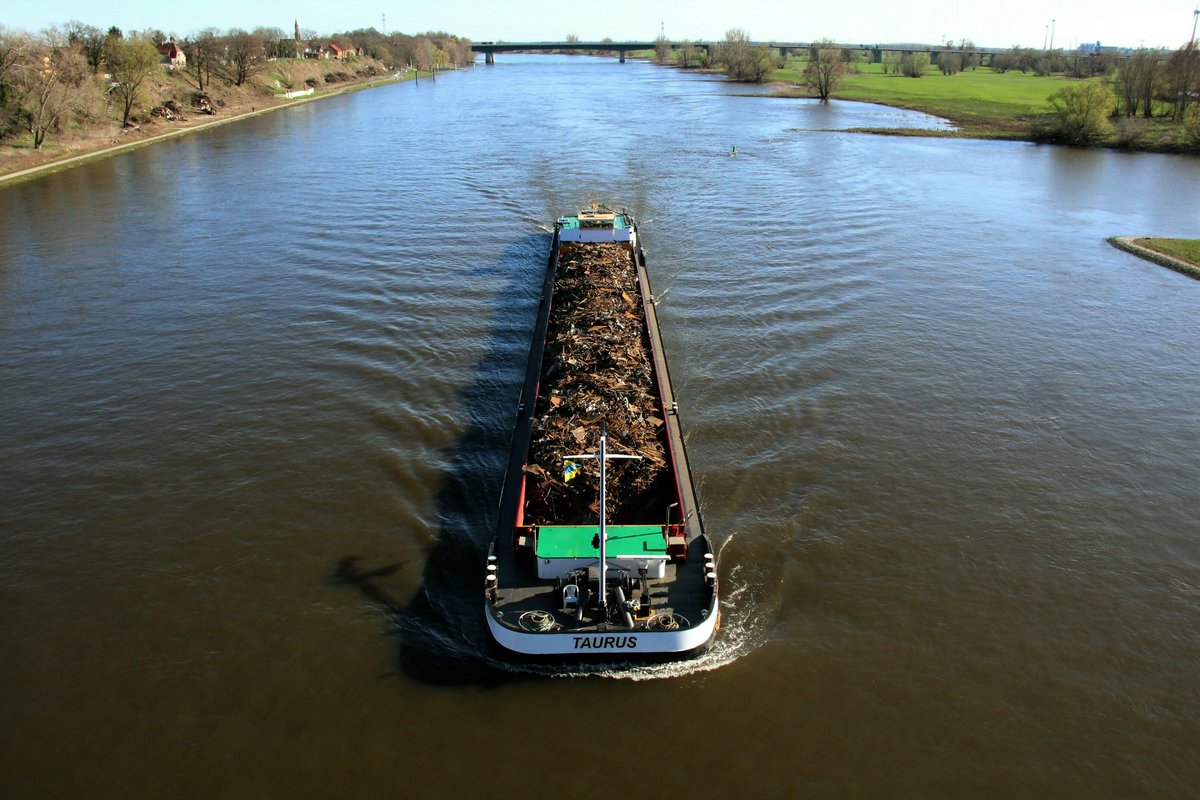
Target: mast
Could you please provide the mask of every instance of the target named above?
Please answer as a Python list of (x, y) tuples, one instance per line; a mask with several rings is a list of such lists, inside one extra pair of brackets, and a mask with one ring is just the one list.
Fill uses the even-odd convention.
[(612, 453), (607, 452), (607, 428), (602, 422), (598, 452), (596, 453), (564, 456), (564, 461), (568, 461), (587, 458), (596, 458), (600, 464), (599, 511), (598, 539), (599, 555), (599, 604), (601, 611), (607, 613), (607, 578), (606, 537), (606, 464), (608, 459), (630, 459), (641, 460), (642, 456)]
[(607, 569), (606, 546), (606, 464), (607, 458), (606, 447), (607, 429), (602, 426), (599, 444), (598, 458), (600, 463), (599, 514), (598, 538), (600, 563), (599, 568), (599, 604), (602, 614), (606, 619), (607, 603)]

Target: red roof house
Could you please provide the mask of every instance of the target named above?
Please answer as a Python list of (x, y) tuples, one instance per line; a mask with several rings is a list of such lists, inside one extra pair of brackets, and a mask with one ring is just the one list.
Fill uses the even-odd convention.
[(158, 51), (163, 58), (163, 63), (167, 65), (171, 70), (186, 65), (186, 56), (182, 50), (172, 41), (158, 47)]

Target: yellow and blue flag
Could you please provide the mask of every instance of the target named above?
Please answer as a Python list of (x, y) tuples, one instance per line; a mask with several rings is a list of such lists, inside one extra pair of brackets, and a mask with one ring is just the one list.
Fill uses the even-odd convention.
[(568, 482), (574, 478), (580, 473), (582, 466), (577, 462), (569, 460), (564, 460), (564, 482)]

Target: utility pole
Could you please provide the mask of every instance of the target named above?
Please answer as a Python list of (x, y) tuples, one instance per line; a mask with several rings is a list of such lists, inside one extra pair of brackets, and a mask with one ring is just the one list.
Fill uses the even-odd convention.
[(1049, 25), (1044, 26), (1044, 32), (1043, 49), (1045, 52), (1048, 48), (1049, 34)]
[(387, 35), (386, 20), (386, 13), (382, 13), (382, 33), (385, 37)]
[(1056, 24), (1056, 20), (1052, 18), (1050, 37), (1050, 41), (1049, 46), (1051, 50), (1053, 49), (1054, 37)]
[(1193, 29), (1191, 38), (1191, 42), (1195, 43), (1196, 39), (1197, 24), (1197, 20), (1200, 19), (1200, 6), (1194, 12)]

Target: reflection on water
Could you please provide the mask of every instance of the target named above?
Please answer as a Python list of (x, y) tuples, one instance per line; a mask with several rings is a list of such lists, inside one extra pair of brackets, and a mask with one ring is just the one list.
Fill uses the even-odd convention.
[[(907, 794), (1188, 796), (1195, 783), (1198, 548), (1197, 459), (1195, 282), (1109, 248), (1106, 235), (1195, 235), (1200, 167), (1194, 160), (1000, 143), (867, 137), (818, 129), (937, 123), (910, 112), (757, 97), (704, 77), (603, 59), (505, 56), (496, 66), (339, 97), (174, 141), (0, 191), (0, 550), (4, 562), (2, 771), (15, 795), (359, 793), (398, 789), (457, 797), (485, 780), (497, 795), (545, 795), (543, 775), (513, 763), (548, 759), (585, 728), (598, 743), (690, 741), (688, 759), (721, 759), (697, 791), (694, 776), (664, 768), (654, 782), (665, 793)], [(720, 644), (704, 661), (627, 672), (650, 681), (550, 680), (500, 664), (486, 649), (476, 603), (477, 563), (488, 539), (551, 220), (594, 199), (626, 205), (639, 217), (707, 529), (718, 542), (726, 598)], [(578, 780), (617, 787), (604, 758), (572, 761)], [(290, 748), (263, 748), (285, 730)]]

